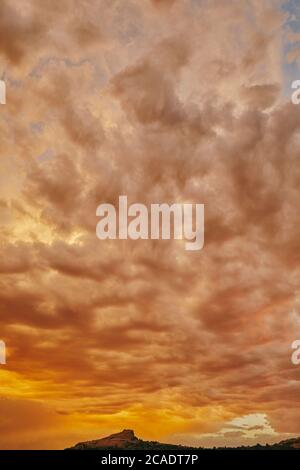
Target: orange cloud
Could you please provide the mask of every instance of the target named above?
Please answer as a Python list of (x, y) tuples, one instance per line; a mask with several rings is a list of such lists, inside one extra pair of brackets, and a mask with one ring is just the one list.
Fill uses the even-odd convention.
[[(282, 96), (282, 26), (284, 18), (278, 10), (255, 0), (244, 2), (167, 2), (113, 1), (46, 1), (24, 0), (24, 11), (17, 10), (17, 1), (2, 2), (0, 16), (0, 53), (7, 84), (7, 104), (0, 108), (1, 153), (0, 224), (0, 335), (7, 345), (7, 366), (1, 366), (1, 415), (5, 417), (0, 430), (0, 448), (58, 448), (131, 427), (143, 438), (208, 445), (253, 442), (263, 436), (269, 443), (299, 433), (299, 370), (290, 363), (291, 343), (297, 338), (297, 323), (291, 312), (298, 307), (299, 273), (299, 110)], [(130, 203), (185, 202), (205, 203), (205, 248), (200, 252), (186, 253), (178, 241), (120, 240), (100, 242), (96, 236), (96, 208), (101, 202), (116, 203), (120, 194), (127, 194)], [(164, 14), (152, 7), (165, 3), (169, 7)], [(47, 159), (38, 158), (50, 149)]]

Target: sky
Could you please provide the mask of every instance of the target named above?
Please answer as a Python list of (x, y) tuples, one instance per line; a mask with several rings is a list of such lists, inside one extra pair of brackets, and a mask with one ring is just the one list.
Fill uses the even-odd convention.
[[(245, 0), (30, 0), (0, 0), (0, 78), (6, 82), (6, 105), (0, 105), (0, 338), (6, 343), (7, 363), (0, 366), (0, 449), (59, 449), (130, 427), (141, 438), (165, 442), (211, 446), (274, 442), (300, 435), (300, 367), (291, 363), (291, 344), (300, 337), (300, 257), (299, 192), (300, 108), (290, 102), (290, 82), (299, 79), (300, 8), (297, 1)], [(205, 242), (202, 251), (186, 252), (179, 240), (99, 240), (96, 236), (96, 207), (102, 203), (118, 204), (119, 195), (127, 195), (130, 203), (205, 203)]]

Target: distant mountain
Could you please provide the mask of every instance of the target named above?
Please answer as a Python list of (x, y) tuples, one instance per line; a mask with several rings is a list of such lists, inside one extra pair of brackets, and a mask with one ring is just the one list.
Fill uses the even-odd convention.
[[(154, 441), (145, 441), (136, 437), (133, 430), (125, 429), (123, 431), (100, 439), (83, 442), (81, 442), (66, 450), (108, 450), (116, 449), (139, 450), (145, 449), (146, 450), (176, 450), (193, 449), (193, 447), (182, 446), (180, 445), (166, 444)], [(225, 448), (218, 448), (215, 450), (233, 449), (242, 450), (246, 449), (255, 450), (300, 450), (300, 437), (287, 440), (271, 445), (263, 445), (257, 444), (254, 446), (249, 447), (245, 446), (234, 448), (227, 447)]]
[(296, 438), (294, 438), (287, 440), (285, 440), (273, 445), (273, 447), (280, 448), (295, 449), (300, 450), (300, 437)]
[(143, 449), (149, 449), (160, 450), (158, 449), (171, 450), (181, 449), (188, 448), (179, 445), (165, 444), (153, 441), (144, 441), (136, 437), (133, 430), (125, 429), (123, 431), (100, 439), (89, 441), (79, 443), (67, 450), (89, 450), (120, 449), (136, 450)]

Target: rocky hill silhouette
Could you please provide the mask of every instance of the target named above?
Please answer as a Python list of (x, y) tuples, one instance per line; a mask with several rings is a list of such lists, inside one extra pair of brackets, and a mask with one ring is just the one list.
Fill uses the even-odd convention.
[[(196, 448), (179, 445), (166, 444), (155, 441), (145, 441), (136, 437), (134, 431), (129, 429), (124, 429), (122, 432), (116, 433), (100, 439), (82, 442), (81, 442), (66, 450), (111, 450), (116, 449), (139, 450), (182, 450), (187, 449), (191, 450)], [(262, 450), (300, 450), (300, 437), (282, 441), (278, 443), (270, 445), (263, 445), (257, 444), (253, 446), (244, 446), (232, 448), (228, 447), (220, 448), (215, 448), (215, 450), (234, 449), (241, 450), (245, 449)]]
[(183, 449), (188, 447), (177, 445), (165, 444), (154, 441), (145, 441), (140, 439), (136, 437), (134, 431), (129, 429), (124, 429), (123, 431), (100, 439), (89, 441), (79, 443), (67, 450), (96, 450), (119, 449), (136, 450), (149, 449), (160, 450), (158, 449), (170, 450)]

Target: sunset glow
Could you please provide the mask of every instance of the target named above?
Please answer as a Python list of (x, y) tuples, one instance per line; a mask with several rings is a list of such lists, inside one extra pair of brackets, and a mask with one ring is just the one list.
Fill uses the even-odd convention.
[[(300, 106), (292, 103), (292, 81), (300, 79), (300, 2), (275, 0), (0, 0), (0, 77), (6, 84), (6, 104), (0, 104), (0, 339), (6, 343), (6, 364), (0, 364), (0, 449), (62, 449), (83, 440), (94, 439), (128, 428), (144, 439), (201, 446), (271, 443), (300, 435), (300, 365), (291, 362), (293, 341), (300, 339)], [(118, 207), (119, 196), (127, 195), (129, 204), (205, 204), (204, 246), (197, 251), (186, 251), (183, 240), (125, 239), (98, 240), (96, 208), (105, 203)]]

